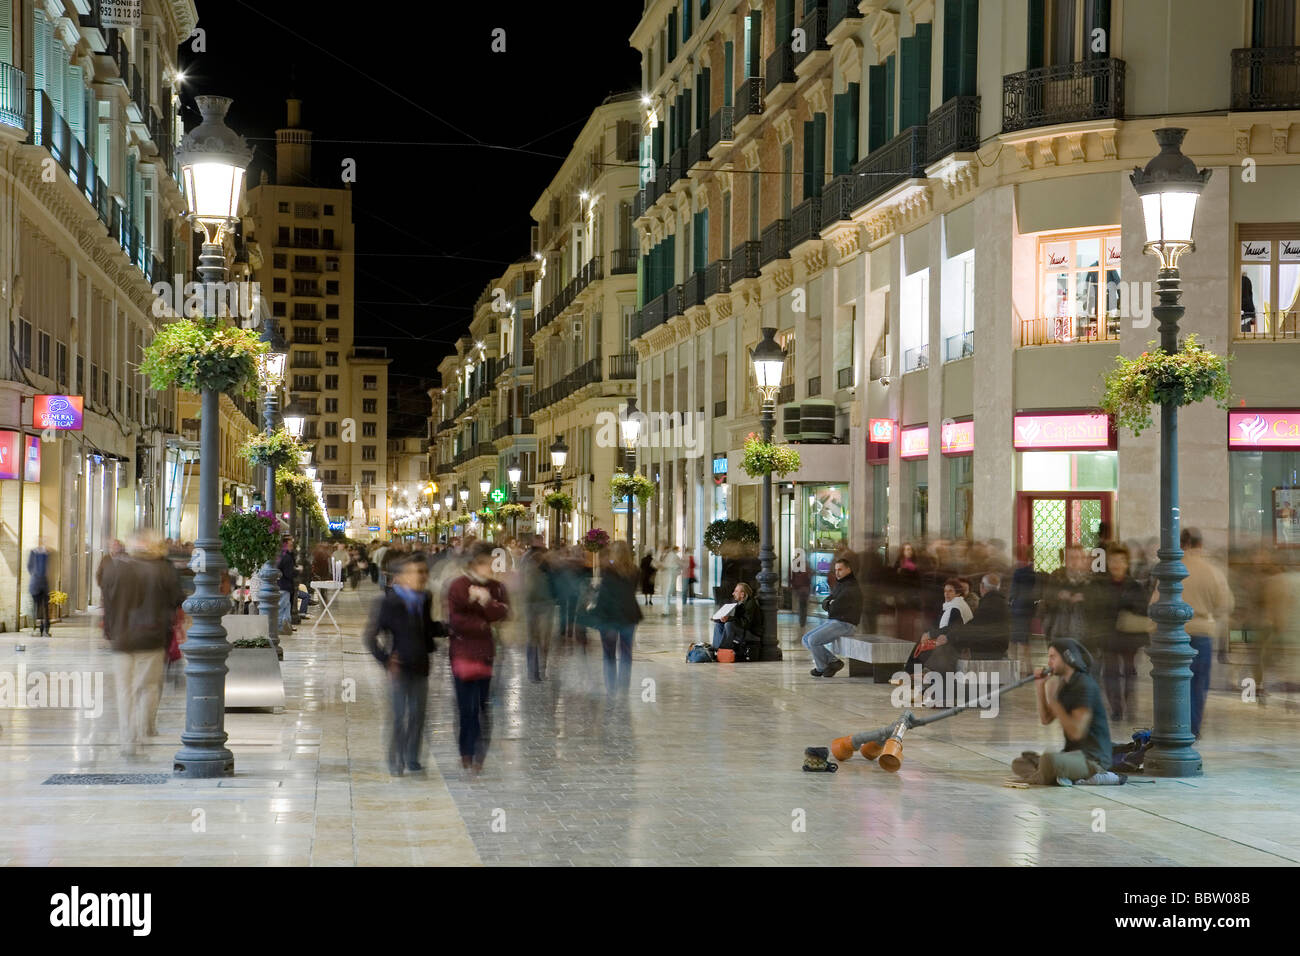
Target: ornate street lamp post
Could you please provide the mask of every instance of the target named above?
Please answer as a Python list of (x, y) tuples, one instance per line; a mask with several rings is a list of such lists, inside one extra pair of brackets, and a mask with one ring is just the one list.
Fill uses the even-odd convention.
[[(641, 417), (637, 409), (635, 397), (631, 397), (628, 401), (623, 418), (620, 422), (620, 429), (625, 449), (625, 473), (630, 476), (634, 474), (636, 466), (636, 447), (640, 432)], [(627, 494), (627, 540), (630, 548), (635, 556), (634, 539), (634, 527), (635, 501), (634, 494)]]
[[(554, 490), (558, 493), (562, 488), (561, 473), (566, 463), (569, 448), (561, 435), (549, 448), (549, 452), (554, 473)], [(560, 510), (558, 506), (553, 509), (555, 513), (554, 529), (552, 535), (552, 548), (558, 548), (560, 540)]]
[[(1182, 600), (1183, 579), (1187, 577), (1180, 541), (1177, 405), (1170, 400), (1161, 404), (1160, 559), (1153, 570), (1159, 597), (1149, 612), (1158, 625), (1148, 650), (1153, 666), (1153, 714), (1152, 745), (1144, 760), (1147, 774), (1177, 777), (1201, 774), (1202, 759), (1192, 746), (1194, 739), (1190, 723), (1191, 661), (1196, 657), (1183, 624), (1193, 616), (1193, 609)], [(1130, 180), (1141, 199), (1147, 240), (1143, 251), (1159, 256), (1157, 287), (1158, 304), (1151, 310), (1159, 322), (1161, 351), (1172, 354), (1178, 350), (1178, 324), (1186, 309), (1178, 303), (1181, 296), (1178, 258), (1194, 250), (1193, 227), (1197, 202), (1212, 171), (1197, 169), (1194, 162), (1179, 150), (1187, 129), (1163, 128), (1153, 131), (1162, 151), (1142, 169), (1135, 168)]]
[[(522, 470), (518, 462), (518, 457), (513, 457), (507, 472), (508, 480), (511, 486), (511, 504), (517, 504), (517, 499), (518, 487), (522, 478)], [(511, 520), (511, 531), (512, 537), (517, 537), (517, 516), (512, 513)]]
[[(308, 523), (306, 504), (302, 509), (302, 521), (300, 527), (298, 503), (295, 495), (291, 494), (290, 499), (291, 518), (290, 523), (290, 533), (294, 538), (300, 549), (304, 546), (306, 536), (302, 528)], [(282, 419), (287, 433), (295, 440), (301, 439), (305, 428), (305, 418), (300, 411), (292, 407), (286, 409)], [(290, 606), (292, 619), (295, 624), (300, 620), (297, 612), (298, 604), (296, 597), (296, 581), (291, 595)]]
[[(757, 577), (759, 588), (759, 601), (764, 620), (764, 631), (760, 659), (766, 661), (783, 659), (777, 632), (777, 600), (775, 586), (777, 576), (773, 569), (774, 561), (772, 499), (772, 483), (770, 473), (764, 473), (762, 485), (761, 530), (760, 543), (760, 571)], [(764, 328), (762, 340), (754, 350), (752, 358), (757, 385), (762, 397), (761, 422), (764, 442), (772, 442), (774, 427), (774, 404), (781, 385), (786, 357), (786, 353), (774, 339), (776, 328)]]
[[(220, 617), (230, 610), (230, 599), (220, 591), (221, 577), (226, 568), (218, 532), (218, 518), (221, 508), (219, 476), (220, 450), (220, 392), (206, 387), (201, 394), (201, 457), (197, 548), (200, 561), (193, 594), (183, 603), (192, 620), (184, 647), (186, 666), (186, 723), (181, 748), (174, 757), (174, 772), (178, 777), (194, 779), (227, 776), (234, 774), (234, 756), (227, 747), (224, 727), (226, 662), (230, 649)], [(204, 234), (198, 270), (205, 287), (225, 281), (224, 237), (237, 220), (245, 173), (252, 155), (243, 138), (225, 126), (224, 117), (232, 100), (223, 97), (199, 96), (196, 101), (203, 121), (183, 137), (178, 153), (188, 210)], [(204, 302), (218, 300), (205, 289)], [(220, 322), (219, 315), (206, 317)]]
[[(268, 436), (274, 432), (279, 390), (283, 381), (287, 354), (287, 348), (273, 318), (263, 310), (262, 314), (263, 330), (261, 337), (270, 350), (260, 358), (260, 371), (264, 389), (263, 418), (264, 428)], [(278, 572), (273, 558), (268, 558), (261, 569), (258, 597), (261, 612), (266, 618), (268, 637), (276, 651), (278, 659), (283, 660), (283, 652), (278, 635), (278, 609), (280, 592), (277, 581)], [(276, 511), (275, 502), (275, 468), (267, 466), (265, 470), (264, 491), (265, 509), (273, 515)]]

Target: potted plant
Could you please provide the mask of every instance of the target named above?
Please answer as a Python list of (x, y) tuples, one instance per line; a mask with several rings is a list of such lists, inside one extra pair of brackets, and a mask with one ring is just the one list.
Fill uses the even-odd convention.
[(63, 615), (63, 610), (68, 599), (67, 593), (59, 590), (53, 590), (49, 592), (48, 600), (50, 607), (53, 610), (55, 619), (61, 619)]
[(1135, 359), (1116, 358), (1116, 367), (1106, 375), (1100, 410), (1114, 417), (1117, 425), (1128, 428), (1136, 435), (1153, 424), (1152, 407), (1171, 402), (1177, 406), (1191, 405), (1208, 397), (1225, 410), (1230, 407), (1231, 385), (1226, 359), (1199, 346), (1195, 334), (1189, 334), (1179, 351), (1166, 354), (1154, 341), (1149, 343), (1150, 348)]
[(643, 503), (650, 500), (656, 492), (657, 488), (653, 481), (646, 476), (638, 473), (629, 474), (620, 472), (616, 472), (610, 479), (610, 486), (611, 498), (615, 504), (621, 503), (631, 496)]
[(582, 540), (582, 544), (586, 551), (594, 554), (600, 551), (610, 543), (610, 536), (605, 530), (598, 528), (593, 528), (584, 535)]
[(276, 515), (267, 511), (233, 512), (223, 520), (219, 529), (222, 553), (229, 567), (246, 578), (251, 578), (259, 572), (263, 564), (274, 561), (278, 554), (282, 531), (280, 522)]
[(232, 391), (251, 398), (256, 395), (258, 358), (269, 350), (269, 345), (261, 341), (257, 331), (224, 325), (217, 318), (184, 318), (165, 324), (158, 329), (149, 345), (145, 347), (138, 371), (149, 377), (151, 388), (162, 391), (173, 386), (194, 393), (210, 389), (221, 392)]
[(301, 444), (282, 426), (269, 434), (259, 431), (251, 435), (240, 448), (239, 453), (255, 466), (268, 466), (275, 470), (290, 468), (298, 463), (302, 450)]
[(762, 440), (754, 433), (750, 433), (745, 441), (742, 467), (751, 478), (762, 477), (766, 475), (783, 476), (800, 468), (801, 460), (799, 453), (788, 445), (780, 445)]
[(558, 491), (551, 491), (545, 495), (543, 500), (546, 507), (553, 510), (557, 510), (561, 515), (570, 514), (574, 509), (574, 502), (570, 495), (566, 493)]

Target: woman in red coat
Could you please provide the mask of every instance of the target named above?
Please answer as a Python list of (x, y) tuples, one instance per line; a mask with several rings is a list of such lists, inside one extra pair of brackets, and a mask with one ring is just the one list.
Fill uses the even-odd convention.
[(489, 692), (495, 653), (495, 641), (492, 624), (505, 618), (508, 612), (508, 604), (504, 586), (492, 577), (493, 549), (488, 543), (479, 543), (472, 549), (465, 574), (453, 580), (448, 589), (449, 654), (458, 708), (458, 743), (463, 768), (477, 774), (481, 772), (490, 736), (489, 715)]

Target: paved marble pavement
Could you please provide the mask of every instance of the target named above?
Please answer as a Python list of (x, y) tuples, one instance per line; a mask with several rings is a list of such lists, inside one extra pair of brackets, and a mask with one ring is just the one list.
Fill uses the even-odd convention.
[[(343, 592), (335, 607), (343, 635), (303, 628), (285, 639), (284, 673), (288, 703), (284, 713), (243, 712), (226, 715), (237, 775), (217, 783), (175, 780), (153, 785), (43, 785), (53, 773), (169, 772), (184, 721), (183, 683), (173, 673), (159, 711), (158, 735), (135, 761), (119, 756), (111, 655), (89, 615), (57, 624), (52, 639), (0, 633), (0, 676), (77, 670), (104, 673), (105, 699), (99, 717), (71, 709), (0, 708), (0, 865), (512, 865), (675, 864), (1274, 865), (1300, 862), (1300, 758), (1293, 749), (1300, 714), (1276, 698), (1266, 708), (1226, 692), (1212, 693), (1201, 750), (1208, 773), (1193, 779), (1142, 781), (1115, 788), (1008, 788), (1010, 760), (1024, 749), (1059, 748), (1060, 729), (1037, 724), (1030, 687), (1003, 698), (997, 719), (965, 715), (908, 734), (902, 771), (889, 775), (856, 756), (835, 774), (802, 773), (802, 749), (894, 718), (888, 687), (845, 676), (814, 680), (793, 619), (783, 619), (784, 662), (746, 665), (686, 665), (685, 646), (707, 635), (708, 607), (650, 609), (637, 635), (632, 692), (625, 700), (606, 698), (598, 639), (553, 653), (546, 682), (527, 681), (517, 623), (504, 627), (494, 694), (492, 740), (484, 775), (463, 780), (456, 751), (454, 697), (442, 652), (432, 677), (424, 775), (390, 778), (382, 757), (386, 691), (381, 668), (360, 648), (359, 629), (376, 588)], [(1132, 728), (1113, 727), (1117, 740)]]

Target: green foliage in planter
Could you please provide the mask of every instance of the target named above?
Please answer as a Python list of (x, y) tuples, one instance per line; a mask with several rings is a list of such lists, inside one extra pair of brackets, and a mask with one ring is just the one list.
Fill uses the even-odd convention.
[(572, 497), (566, 493), (553, 491), (546, 494), (544, 500), (545, 506), (550, 509), (557, 510), (562, 514), (566, 514), (571, 513), (574, 509), (574, 503)]
[(630, 494), (643, 503), (648, 501), (653, 497), (657, 490), (655, 483), (646, 476), (638, 473), (629, 474), (616, 471), (610, 480), (610, 486), (611, 498), (615, 504), (625, 501)]
[(274, 514), (264, 511), (249, 511), (231, 513), (221, 523), (219, 530), (222, 553), (229, 567), (245, 577), (252, 577), (267, 561), (274, 561), (278, 554), (282, 530), (280, 523)]
[(232, 648), (239, 649), (268, 649), (273, 646), (270, 639), (263, 637), (257, 638), (248, 638), (238, 639), (230, 643)]
[(270, 349), (255, 330), (242, 329), (223, 324), (217, 319), (180, 319), (161, 326), (145, 349), (139, 370), (149, 378), (152, 389), (163, 390), (175, 386), (183, 390), (196, 393), (211, 389), (221, 392), (231, 391), (253, 397), (257, 387), (258, 358)]
[(760, 530), (754, 522), (740, 519), (717, 519), (707, 526), (703, 536), (705, 546), (712, 554), (721, 554), (724, 542), (733, 541), (745, 544), (758, 544), (760, 540)]
[(297, 464), (303, 449), (301, 444), (289, 434), (283, 425), (269, 435), (261, 431), (253, 433), (240, 448), (239, 453), (255, 466), (268, 466), (277, 470), (290, 467)]
[(497, 515), (504, 519), (517, 518), (521, 518), (527, 514), (528, 510), (526, 506), (518, 503), (508, 503), (498, 506)]
[(745, 443), (742, 467), (750, 477), (759, 477), (772, 474), (783, 476), (800, 468), (801, 462), (799, 453), (787, 445), (779, 445), (764, 441), (751, 432)]
[(595, 553), (599, 552), (610, 543), (610, 536), (604, 529), (598, 528), (593, 528), (584, 535), (582, 541), (582, 545), (588, 552)]
[(293, 498), (299, 508), (306, 508), (308, 512), (308, 519), (321, 529), (328, 527), (318, 499), (312, 486), (312, 481), (292, 467), (281, 467), (276, 472), (276, 488), (277, 500), (286, 502), (289, 497)]
[(1222, 409), (1230, 409), (1231, 385), (1226, 359), (1199, 346), (1196, 335), (1188, 335), (1182, 347), (1172, 354), (1163, 352), (1154, 341), (1149, 343), (1150, 349), (1134, 359), (1116, 357), (1116, 368), (1106, 374), (1100, 410), (1114, 417), (1117, 425), (1128, 428), (1136, 435), (1153, 425), (1152, 408), (1170, 402), (1176, 406), (1191, 405), (1209, 397)]

